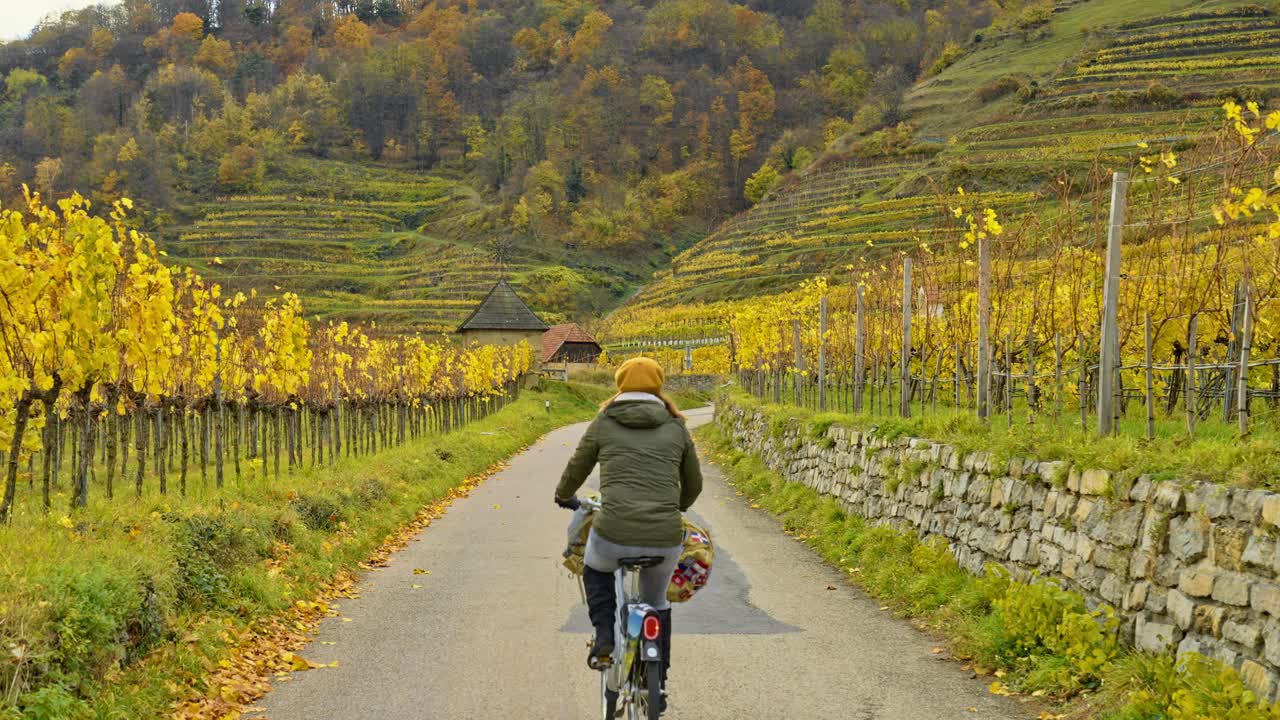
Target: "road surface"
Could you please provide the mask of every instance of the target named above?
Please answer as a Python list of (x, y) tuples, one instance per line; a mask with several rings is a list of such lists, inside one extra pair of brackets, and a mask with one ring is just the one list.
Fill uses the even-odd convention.
[[(588, 624), (576, 581), (559, 565), (569, 514), (552, 504), (552, 490), (586, 424), (555, 430), (454, 506), (384, 567), (368, 575), (358, 598), (341, 601), (340, 616), (324, 620), (316, 642), (301, 653), (315, 663), (339, 662), (339, 666), (292, 674), (258, 704), (272, 720), (488, 719), (563, 720), (598, 718), (598, 676), (585, 667)], [(1034, 716), (1018, 701), (991, 695), (982, 681), (931, 651), (936, 643), (888, 613), (780, 529), (770, 516), (751, 508), (726, 485), (717, 467), (705, 465), (706, 485), (694, 513), (710, 527), (718, 550), (711, 585), (690, 603), (676, 606), (670, 720), (781, 720), (824, 718), (867, 720), (1013, 720)], [(710, 420), (708, 409), (690, 412), (691, 425)]]

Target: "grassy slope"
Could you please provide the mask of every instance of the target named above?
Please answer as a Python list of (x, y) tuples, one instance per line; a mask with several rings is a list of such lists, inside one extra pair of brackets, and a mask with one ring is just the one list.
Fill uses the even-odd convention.
[[(1014, 36), (988, 40), (938, 76), (920, 83), (906, 98), (907, 121), (915, 127), (913, 152), (872, 157), (858, 151), (832, 155), (779, 186), (759, 205), (731, 220), (674, 260), (675, 271), (661, 271), (627, 306), (660, 308), (769, 294), (794, 287), (802, 277), (837, 272), (847, 264), (881, 257), (917, 240), (918, 229), (933, 227), (944, 215), (947, 198), (936, 195), (962, 184), (967, 191), (1015, 193), (985, 201), (1009, 219), (1033, 207), (1044, 210), (1034, 195), (1066, 170), (1082, 175), (1098, 160), (1114, 168), (1128, 166), (1139, 153), (1138, 141), (1160, 142), (1199, 134), (1220, 126), (1217, 91), (1239, 85), (1277, 88), (1280, 76), (1275, 67), (1171, 71), (1180, 60), (1231, 57), (1238, 49), (1191, 46), (1153, 56), (1164, 68), (1095, 75), (1083, 68), (1099, 48), (1119, 47), (1122, 61), (1126, 39), (1178, 27), (1215, 37), (1214, 21), (1179, 19), (1188, 10), (1238, 9), (1251, 4), (1242, 0), (1084, 0), (1055, 15), (1043, 39), (1026, 41)], [(1142, 90), (1156, 79), (1180, 93), (1199, 93), (1201, 98), (1171, 109), (1111, 104), (1112, 92)], [(1011, 73), (1040, 83), (1041, 97), (1021, 105), (1010, 95), (983, 105), (974, 94), (981, 85)], [(1273, 18), (1243, 17), (1238, 21), (1268, 41), (1267, 49), (1239, 48), (1273, 61), (1280, 34)]]
[[(587, 252), (556, 251), (557, 243), (526, 243), (515, 248), (513, 259), (501, 271), (484, 244), (492, 229), (484, 225), (488, 204), (465, 181), (375, 163), (288, 156), (272, 167), (259, 194), (227, 197), (194, 206), (188, 223), (169, 232), (161, 245), (172, 257), (233, 289), (275, 292), (275, 288), (299, 293), (309, 313), (328, 319), (374, 322), (395, 331), (451, 332), (503, 274), (521, 291), (537, 270), (562, 266), (574, 267), (586, 280), (581, 292), (602, 310), (617, 303), (652, 270), (655, 257), (606, 257)], [(571, 305), (533, 308), (544, 313), (569, 313), (575, 308)]]
[[(552, 383), (524, 393), (514, 404), (453, 434), (424, 438), (369, 457), (341, 459), (333, 468), (308, 469), (286, 476), (279, 482), (230, 482), (222, 493), (193, 481), (190, 497), (148, 495), (140, 500), (98, 501), (73, 517), (41, 515), (32, 504), (20, 508), (12, 524), (0, 528), (0, 547), (16, 549), (0, 555), (0, 642), (16, 660), (0, 666), (0, 719), (159, 718), (177, 697), (202, 692), (207, 679), (247, 627), (311, 597), (339, 573), (355, 569), (387, 537), (457, 485), (520, 450), (553, 427), (589, 418), (605, 394), (597, 388)], [(67, 507), (67, 498), (59, 496), (54, 507)]]
[(927, 135), (946, 135), (1011, 110), (1014, 104), (1011, 99), (985, 106), (976, 100), (973, 93), (982, 85), (1005, 75), (1024, 75), (1034, 78), (1043, 78), (1053, 73), (1065, 61), (1081, 51), (1088, 40), (1081, 28), (1095, 29), (1123, 22), (1130, 22), (1176, 12), (1196, 6), (1231, 6), (1245, 4), (1237, 1), (1204, 2), (1195, 0), (1091, 0), (1056, 14), (1050, 23), (1048, 38), (1026, 42), (1012, 38), (980, 49), (962, 58), (940, 75), (918, 84), (907, 96), (905, 107)]

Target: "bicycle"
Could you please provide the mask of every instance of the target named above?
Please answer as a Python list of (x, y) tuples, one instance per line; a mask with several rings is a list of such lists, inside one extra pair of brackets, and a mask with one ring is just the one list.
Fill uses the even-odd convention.
[[(661, 619), (651, 606), (639, 601), (639, 570), (660, 565), (664, 560), (660, 555), (620, 558), (619, 568), (615, 573), (615, 590), (619, 603), (618, 622), (614, 623), (615, 644), (611, 661), (594, 667), (601, 673), (601, 706), (602, 720), (615, 720), (624, 716), (629, 720), (658, 720), (662, 710), (661, 623)], [(589, 498), (577, 498), (577, 503), (593, 512), (600, 511), (600, 502)]]

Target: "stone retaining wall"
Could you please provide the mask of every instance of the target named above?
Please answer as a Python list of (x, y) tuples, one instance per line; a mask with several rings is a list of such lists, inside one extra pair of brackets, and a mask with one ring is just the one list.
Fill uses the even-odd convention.
[(993, 467), (990, 453), (961, 454), (950, 446), (918, 438), (885, 439), (872, 433), (835, 425), (814, 439), (792, 425), (775, 438), (764, 413), (725, 402), (716, 406), (717, 420), (739, 449), (759, 455), (767, 466), (790, 480), (839, 499), (848, 512), (924, 536), (945, 537), (960, 564), (970, 573), (981, 573), (987, 563), (998, 562), (1023, 580), (1035, 572), (1082, 594), (1092, 606), (1105, 601), (1125, 620), (1126, 639), (1148, 651), (1198, 652), (1232, 665), (1259, 694), (1275, 701), (1280, 673), (1280, 574), (1280, 494), (1200, 483), (1155, 482), (1144, 476), (1122, 488), (1107, 471), (1071, 468), (1066, 463), (1016, 459), (1004, 467)]

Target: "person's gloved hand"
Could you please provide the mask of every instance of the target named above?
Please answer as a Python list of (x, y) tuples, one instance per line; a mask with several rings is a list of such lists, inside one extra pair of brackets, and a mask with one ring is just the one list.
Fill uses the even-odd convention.
[(576, 496), (567, 499), (563, 499), (557, 496), (554, 501), (559, 507), (571, 510), (577, 510), (581, 504)]

